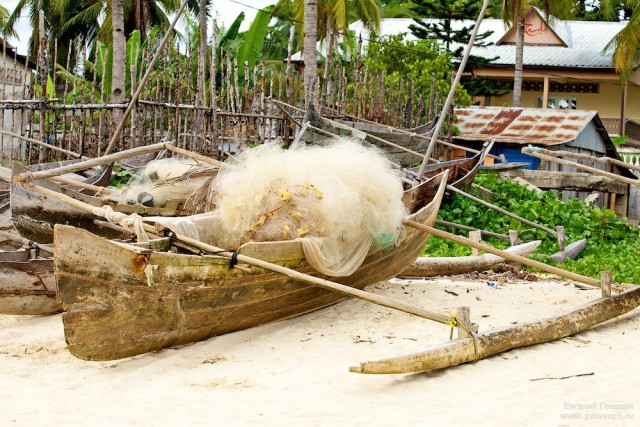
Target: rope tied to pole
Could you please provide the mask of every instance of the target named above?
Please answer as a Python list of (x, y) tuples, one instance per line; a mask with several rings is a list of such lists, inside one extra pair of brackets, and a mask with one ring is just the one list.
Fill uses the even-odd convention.
[(463, 329), (467, 333), (468, 333), (472, 340), (474, 348), (474, 355), (475, 357), (473, 361), (477, 361), (480, 357), (478, 351), (477, 338), (477, 334), (467, 327), (464, 323), (459, 321), (454, 313), (451, 313), (446, 323), (450, 328), (450, 333), (449, 340), (453, 340), (453, 332), (455, 327), (459, 327)]
[(141, 242), (147, 242), (150, 240), (149, 236), (144, 227), (143, 218), (136, 213), (128, 215), (123, 213), (114, 211), (109, 204), (101, 207), (94, 207), (92, 213), (97, 216), (102, 216), (110, 222), (121, 226), (135, 234), (138, 241)]

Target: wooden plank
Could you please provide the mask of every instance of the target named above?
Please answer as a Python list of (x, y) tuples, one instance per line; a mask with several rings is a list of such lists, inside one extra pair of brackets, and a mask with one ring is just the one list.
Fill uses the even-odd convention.
[[(608, 177), (621, 182), (640, 187), (640, 180), (627, 178), (620, 175), (602, 170), (570, 161), (565, 160), (542, 153), (540, 149), (525, 147), (521, 150), (523, 154), (527, 154), (544, 160), (572, 167), (603, 176)], [(548, 152), (548, 150), (544, 150), (544, 152)]]
[(552, 190), (599, 191), (619, 194), (623, 194), (627, 192), (627, 185), (609, 178), (585, 173), (573, 172), (544, 171), (540, 170), (526, 170), (522, 169), (502, 172), (500, 176), (507, 179), (521, 178), (539, 188), (547, 190)]

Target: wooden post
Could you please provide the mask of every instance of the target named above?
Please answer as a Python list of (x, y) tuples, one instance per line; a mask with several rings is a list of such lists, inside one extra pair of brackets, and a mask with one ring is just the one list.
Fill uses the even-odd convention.
[(548, 108), (549, 94), (550, 81), (549, 77), (546, 76), (544, 77), (543, 90), (542, 104), (541, 108), (545, 109)]
[(605, 271), (601, 271), (601, 283), (600, 281), (602, 296), (603, 298), (607, 298), (611, 297), (611, 288), (612, 276), (612, 272), (608, 270), (603, 270)]
[(458, 324), (462, 324), (464, 327), (457, 326), (457, 335), (459, 339), (469, 338), (471, 335), (466, 331), (477, 332), (477, 325), (472, 325), (470, 318), (470, 306), (461, 306), (456, 308), (455, 313), (455, 317)]
[(566, 239), (565, 230), (563, 226), (556, 226), (556, 230), (559, 248), (559, 251), (564, 251), (565, 249), (565, 245)]
[[(45, 33), (44, 12), (41, 8), (39, 11), (39, 49), (38, 58), (40, 85), (41, 93), (39, 94), (41, 103), (40, 108), (39, 138), (42, 142), (46, 142), (45, 129), (45, 112), (47, 77), (47, 68), (45, 50), (46, 43), (45, 40)], [(38, 158), (38, 162), (41, 163), (45, 161), (45, 155), (46, 151), (40, 146)], [(81, 61), (79, 57), (77, 61)]]
[(508, 230), (508, 233), (510, 241), (511, 246), (515, 246), (519, 244), (519, 240), (517, 231), (513, 230)]
[[(469, 231), (469, 239), (470, 239), (475, 242), (480, 243), (481, 241), (481, 231), (479, 230)], [(480, 250), (476, 248), (472, 248), (472, 256), (476, 256), (480, 255)]]

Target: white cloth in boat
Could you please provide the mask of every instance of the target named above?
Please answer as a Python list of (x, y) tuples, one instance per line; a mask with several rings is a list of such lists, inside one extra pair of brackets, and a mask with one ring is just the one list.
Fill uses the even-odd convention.
[[(351, 239), (347, 242), (337, 238), (317, 237), (306, 237), (294, 239), (300, 242), (307, 262), (320, 273), (334, 277), (344, 277), (353, 274), (361, 265), (372, 247), (373, 239), (369, 233), (362, 233), (358, 239)], [(206, 213), (183, 217), (150, 217), (143, 220), (162, 224), (177, 233), (215, 246), (219, 246), (216, 237), (220, 235), (216, 231), (217, 219), (215, 213)]]

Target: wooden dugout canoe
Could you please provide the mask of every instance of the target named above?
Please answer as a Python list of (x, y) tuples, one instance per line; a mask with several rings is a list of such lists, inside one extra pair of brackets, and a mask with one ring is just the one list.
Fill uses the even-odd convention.
[[(476, 256), (446, 257), (419, 257), (398, 275), (402, 277), (431, 277), (435, 276), (463, 274), (475, 271), (484, 271), (489, 269), (502, 262), (508, 262), (503, 258), (489, 253)], [(540, 245), (541, 241), (533, 241), (506, 249), (507, 252), (526, 257), (532, 253)]]
[[(209, 255), (191, 255), (172, 253), (107, 240), (82, 229), (57, 224), (55, 231), (55, 266), (58, 296), (64, 310), (63, 319), (66, 341), (71, 352), (79, 358), (89, 360), (108, 360), (122, 358), (205, 339), (210, 337), (296, 316), (335, 303), (344, 296), (315, 287), (289, 277), (255, 268), (249, 271), (230, 269), (228, 259)], [(245, 244), (239, 249), (240, 253), (360, 289), (369, 284), (394, 277), (420, 254), (430, 234), (405, 226), (405, 236), (401, 244), (389, 250), (370, 253), (356, 272), (348, 277), (330, 278), (320, 275), (306, 262), (300, 242), (288, 241)], [(405, 192), (403, 200), (414, 220), (424, 224), (434, 224), (447, 182), (439, 175)], [(159, 243), (169, 244), (166, 238)]]
[[(414, 164), (421, 159), (414, 154), (408, 153), (403, 150), (370, 138), (368, 135), (372, 135), (417, 152), (425, 151), (429, 141), (410, 135), (382, 131), (385, 126), (350, 122), (341, 122), (324, 118), (311, 107), (305, 115), (305, 121), (317, 128), (322, 130), (322, 132), (309, 128), (304, 129), (300, 137), (303, 141), (313, 144), (329, 139), (328, 133), (338, 136), (349, 137), (359, 139), (377, 146), (389, 154), (403, 166)], [(492, 144), (484, 144), (479, 153), (470, 158), (465, 158), (430, 164), (425, 169), (424, 177), (429, 178), (435, 176), (445, 170), (449, 170), (448, 183), (459, 189), (466, 189), (470, 187), (484, 161), (486, 155), (490, 150)], [(431, 123), (419, 128), (426, 132), (431, 129)], [(420, 168), (413, 168), (408, 171), (417, 173)]]
[[(390, 127), (370, 123), (338, 120), (338, 122), (348, 127), (356, 129), (367, 134), (365, 140), (372, 144), (377, 146), (390, 154), (404, 167), (413, 165), (420, 161), (420, 158), (399, 148), (387, 145), (375, 139), (375, 137), (380, 138), (410, 150), (422, 153), (426, 152), (429, 143), (428, 139), (406, 133), (394, 132)], [(405, 131), (424, 136), (430, 136), (435, 126), (435, 120), (416, 128), (404, 129)], [(367, 135), (373, 136), (373, 138)]]
[(56, 297), (56, 290), (52, 254), (41, 251), (39, 255), (30, 247), (14, 251), (0, 252), (0, 314), (19, 315), (49, 315), (61, 311), (61, 306)]

